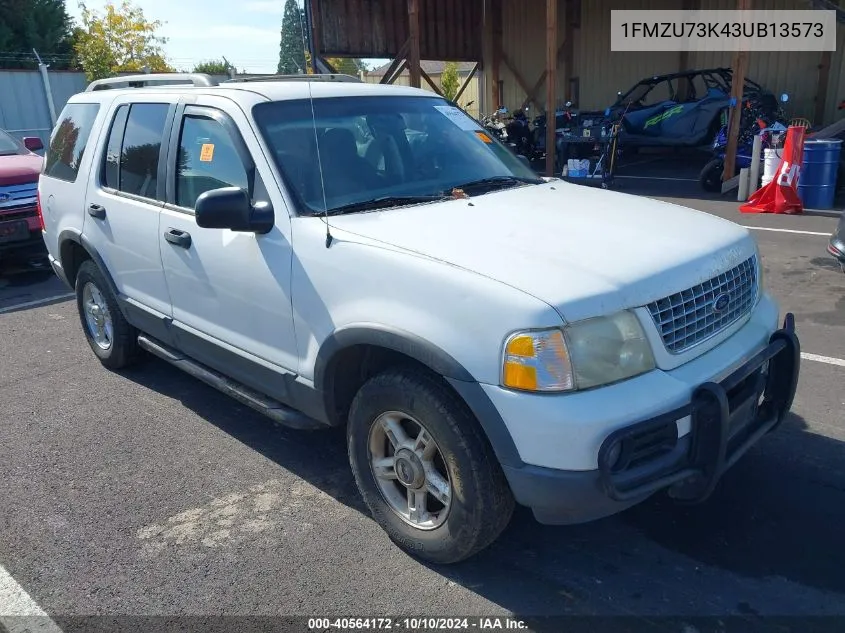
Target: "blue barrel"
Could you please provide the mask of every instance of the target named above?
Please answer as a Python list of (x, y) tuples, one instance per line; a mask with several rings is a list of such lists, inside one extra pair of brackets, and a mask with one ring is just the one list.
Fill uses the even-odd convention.
[(804, 207), (810, 209), (833, 209), (842, 141), (838, 139), (808, 139), (804, 141), (802, 167), (798, 181), (798, 194)]

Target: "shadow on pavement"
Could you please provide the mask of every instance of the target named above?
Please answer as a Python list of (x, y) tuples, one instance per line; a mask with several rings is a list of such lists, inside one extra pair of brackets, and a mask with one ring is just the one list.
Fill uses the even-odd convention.
[[(781, 604), (784, 581), (829, 593), (841, 614), (845, 614), (845, 550), (842, 537), (845, 513), (845, 443), (810, 430), (804, 420), (792, 414), (776, 433), (766, 438), (726, 474), (714, 495), (703, 506), (678, 506), (660, 494), (618, 516), (578, 526), (559, 527), (538, 525), (529, 511), (519, 507), (510, 526), (495, 544), (469, 561), (453, 566), (428, 566), (445, 577), (516, 614), (630, 616), (637, 614), (672, 616), (682, 614), (751, 616), (796, 608), (805, 616), (816, 613), (815, 601), (796, 596), (798, 607)], [(184, 405), (214, 425), (352, 509), (367, 515), (349, 470), (343, 429), (307, 432), (276, 428), (270, 421), (155, 358), (125, 376)], [(750, 594), (737, 592), (750, 578), (764, 581)], [(555, 622), (535, 630), (558, 630), (563, 623)]]

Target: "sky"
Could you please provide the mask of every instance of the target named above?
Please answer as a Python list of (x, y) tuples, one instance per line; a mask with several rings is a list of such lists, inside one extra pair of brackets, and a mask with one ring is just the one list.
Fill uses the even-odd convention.
[[(192, 70), (195, 64), (210, 59), (219, 59), (223, 56), (240, 71), (244, 70), (249, 73), (275, 73), (278, 63), (281, 25), (285, 0), (243, 0), (236, 2), (229, 0), (133, 0), (133, 4), (141, 8), (148, 21), (159, 20), (164, 23), (158, 34), (169, 39), (164, 48), (168, 61), (178, 70)], [(67, 10), (77, 23), (81, 23), (81, 13), (77, 0), (66, 0)], [(85, 3), (89, 9), (102, 13), (106, 2), (102, 0), (89, 0)], [(119, 0), (113, 3), (119, 5)]]

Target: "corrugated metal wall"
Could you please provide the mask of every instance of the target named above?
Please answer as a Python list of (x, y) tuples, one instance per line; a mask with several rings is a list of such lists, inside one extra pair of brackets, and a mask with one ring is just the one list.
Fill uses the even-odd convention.
[[(641, 52), (610, 52), (610, 10), (679, 9), (680, 0), (581, 0), (581, 28), (575, 31), (573, 76), (578, 78), (580, 108), (599, 110), (613, 101), (618, 90), (626, 90), (639, 80), (650, 75), (680, 71), (681, 53)], [(750, 52), (748, 76), (778, 95), (784, 92), (789, 94), (787, 114), (814, 119), (821, 52)], [(503, 0), (503, 51), (531, 88), (545, 68), (545, 3), (539, 1)], [(828, 93), (825, 105), (825, 122), (829, 123), (845, 115), (837, 112), (836, 106), (845, 96), (845, 27), (839, 25), (837, 50), (832, 56)], [(500, 65), (500, 79), (504, 81), (504, 104), (510, 109), (519, 107), (525, 98), (525, 93), (505, 64)], [(689, 54), (689, 68), (731, 66), (733, 53), (714, 51)], [(810, 9), (806, 0), (765, 0), (766, 7), (776, 9)], [(735, 0), (701, 0), (701, 9), (733, 9), (736, 5)], [(564, 41), (564, 0), (559, 0), (559, 44)], [(559, 82), (557, 91), (559, 105), (564, 101), (565, 87)], [(539, 100), (545, 105), (545, 85), (538, 92)], [(484, 79), (490, 81), (489, 63)]]
[[(44, 144), (47, 144), (52, 126), (46, 94), (40, 73), (36, 71), (5, 71), (0, 71), (0, 127), (12, 133), (14, 137), (39, 136)], [(84, 73), (64, 72), (49, 72), (49, 79), (57, 116), (71, 95), (86, 89), (87, 83)]]

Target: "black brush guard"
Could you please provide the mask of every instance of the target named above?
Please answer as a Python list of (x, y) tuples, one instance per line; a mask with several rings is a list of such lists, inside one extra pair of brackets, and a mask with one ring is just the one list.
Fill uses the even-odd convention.
[[(798, 381), (800, 362), (800, 346), (795, 331), (794, 315), (788, 312), (781, 329), (772, 334), (767, 346), (720, 382), (707, 382), (696, 388), (689, 403), (673, 411), (624, 428), (609, 435), (600, 447), (598, 461), (601, 485), (608, 496), (619, 501), (638, 499), (668, 487), (670, 496), (680, 501), (698, 503), (708, 499), (723, 473), (736, 463), (760, 438), (780, 425), (791, 407)], [(691, 431), (682, 438), (678, 437), (676, 421), (687, 416), (691, 417)]]

